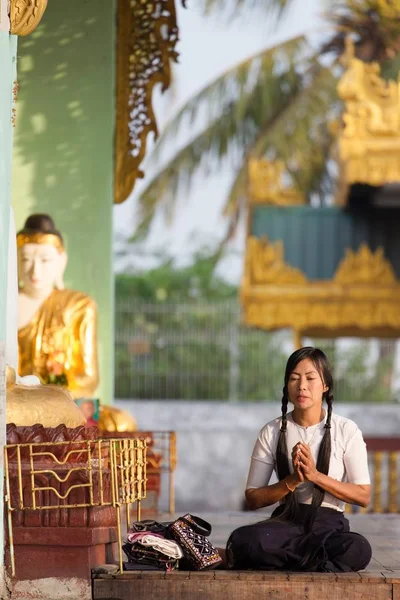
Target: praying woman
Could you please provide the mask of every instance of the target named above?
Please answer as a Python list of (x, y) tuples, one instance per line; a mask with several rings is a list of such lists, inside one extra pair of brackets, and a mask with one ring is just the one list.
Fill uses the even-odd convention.
[[(237, 569), (252, 569), (298, 571), (349, 572), (365, 569), (371, 558), (371, 546), (365, 537), (350, 530), (349, 523), (343, 514), (346, 502), (366, 508), (370, 501), (370, 483), (366, 447), (360, 430), (354, 422), (333, 413), (333, 378), (327, 357), (320, 349), (306, 346), (294, 352), (287, 361), (284, 381), (281, 416), (265, 425), (260, 432), (253, 451), (245, 494), (249, 508), (254, 510), (280, 503), (269, 519), (234, 530), (227, 543), (226, 557), (229, 567)], [(279, 481), (271, 486), (269, 482), (274, 469)], [(293, 410), (287, 413), (289, 403), (293, 404)]]

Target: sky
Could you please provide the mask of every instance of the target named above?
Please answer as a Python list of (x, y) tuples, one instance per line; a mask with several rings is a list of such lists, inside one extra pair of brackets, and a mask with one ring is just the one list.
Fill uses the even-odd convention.
[[(154, 93), (154, 104), (160, 132), (167, 121), (187, 99), (229, 67), (246, 57), (289, 37), (322, 29), (321, 17), (324, 6), (323, 0), (297, 0), (277, 31), (269, 22), (264, 13), (242, 18), (232, 23), (228, 23), (216, 15), (204, 19), (195, 8), (196, 0), (188, 0), (188, 9), (183, 9), (176, 0), (180, 40), (177, 47), (180, 55), (179, 63), (174, 70), (175, 79), (172, 89), (162, 97), (157, 87)], [(168, 253), (174, 256), (178, 264), (185, 264), (196, 249), (203, 245), (215, 245), (224, 236), (225, 226), (221, 211), (233, 174), (233, 169), (228, 165), (212, 177), (199, 174), (188, 197), (178, 197), (178, 209), (172, 225), (167, 226), (161, 217), (157, 217), (143, 248), (146, 253), (161, 248), (168, 249)], [(148, 182), (155, 168), (148, 159), (144, 164), (147, 176), (137, 184), (131, 197), (121, 205), (114, 207), (114, 228), (116, 247), (120, 247), (117, 240), (133, 234), (135, 223), (135, 200), (138, 193)], [(240, 280), (243, 262), (245, 236), (243, 226), (233, 241), (229, 244), (226, 258), (222, 260), (218, 268), (219, 274), (229, 281), (237, 284)], [(114, 261), (117, 272), (140, 266), (151, 267), (153, 263), (149, 261), (143, 263), (143, 258), (131, 254), (127, 259)], [(147, 157), (151, 156), (149, 143)]]

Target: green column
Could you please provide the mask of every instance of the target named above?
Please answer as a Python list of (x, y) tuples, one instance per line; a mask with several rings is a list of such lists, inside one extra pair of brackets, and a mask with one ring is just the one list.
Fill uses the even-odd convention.
[[(13, 130), (12, 121), (13, 83), (15, 79), (17, 39), (6, 31), (0, 31), (0, 174), (0, 288), (2, 292), (0, 296), (0, 413), (3, 417), (0, 422), (0, 498), (3, 499), (3, 447), (5, 443), (5, 365), (4, 358), (6, 334), (6, 307), (8, 240), (8, 236), (11, 194), (11, 173), (12, 139)], [(3, 540), (3, 502), (0, 500), (0, 540)], [(3, 564), (3, 544), (1, 544), (0, 555), (0, 565)], [(0, 582), (0, 595), (2, 592), (2, 582)]]
[(91, 295), (97, 301), (99, 313), (98, 344), (101, 382), (98, 394), (102, 402), (109, 403), (112, 398), (113, 370), (113, 324), (114, 320), (112, 258), (113, 143), (115, 94), (115, 0), (68, 0), (68, 2), (49, 2), (42, 22), (33, 34), (19, 41), (18, 79), (20, 86), (17, 107), (17, 118), (13, 162), (13, 203), (18, 231), (28, 214), (42, 212), (50, 214), (65, 238), (69, 260), (65, 278), (66, 287), (82, 291)]

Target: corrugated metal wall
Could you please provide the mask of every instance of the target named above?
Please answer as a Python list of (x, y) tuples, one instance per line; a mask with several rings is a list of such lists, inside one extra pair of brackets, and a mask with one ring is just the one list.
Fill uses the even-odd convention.
[(314, 208), (310, 206), (283, 208), (258, 206), (253, 209), (252, 224), (252, 234), (258, 237), (266, 235), (270, 241), (283, 240), (285, 261), (292, 266), (299, 268), (312, 280), (331, 279), (345, 253), (346, 248), (358, 249), (364, 241), (374, 251), (379, 245), (384, 247), (386, 256), (391, 262), (398, 277), (400, 277), (400, 237), (398, 228), (400, 213), (399, 209), (372, 209), (349, 213), (337, 207), (324, 207)]

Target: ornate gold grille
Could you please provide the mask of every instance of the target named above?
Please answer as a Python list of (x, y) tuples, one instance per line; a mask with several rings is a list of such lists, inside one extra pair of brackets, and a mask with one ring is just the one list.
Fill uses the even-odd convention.
[[(13, 535), (12, 513), (16, 511), (35, 510), (43, 510), (110, 506), (115, 507), (118, 533), (119, 565), (122, 572), (121, 507), (125, 506), (126, 512), (127, 528), (130, 522), (130, 505), (136, 503), (138, 521), (141, 517), (141, 500), (146, 497), (146, 440), (141, 438), (91, 440), (16, 444), (6, 445), (4, 459), (6, 483), (6, 503), (10, 553), (11, 572), (15, 576), (15, 563)], [(82, 489), (84, 496), (82, 501)]]

